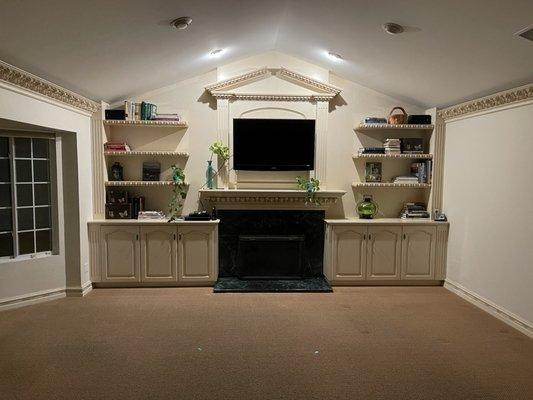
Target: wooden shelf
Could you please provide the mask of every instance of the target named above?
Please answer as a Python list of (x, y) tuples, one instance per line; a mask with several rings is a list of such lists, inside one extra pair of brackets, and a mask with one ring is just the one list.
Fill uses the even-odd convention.
[(434, 155), (430, 154), (354, 154), (351, 158), (358, 159), (432, 159)]
[(388, 124), (360, 124), (354, 129), (358, 132), (379, 131), (386, 131), (409, 130), (418, 130), (431, 131), (434, 129), (434, 125), (430, 124), (400, 124), (396, 125)]
[(183, 121), (169, 121), (147, 120), (103, 120), (104, 125), (111, 126), (120, 126), (143, 127), (151, 127), (174, 128), (184, 128), (188, 127), (187, 122)]
[(184, 152), (166, 151), (104, 151), (104, 156), (160, 156), (183, 157), (189, 157), (189, 153)]
[(431, 187), (431, 184), (423, 183), (403, 183), (381, 182), (358, 182), (352, 184), (352, 187), (357, 188), (421, 188), (423, 189)]
[(173, 186), (173, 181), (106, 181), (104, 186), (111, 187), (124, 187), (128, 186), (130, 187), (134, 186), (145, 187), (168, 186)]

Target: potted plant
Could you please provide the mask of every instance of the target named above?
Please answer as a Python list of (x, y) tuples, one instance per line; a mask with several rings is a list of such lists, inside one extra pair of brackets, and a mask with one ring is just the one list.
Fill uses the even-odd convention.
[(316, 192), (320, 190), (319, 184), (319, 180), (313, 178), (305, 179), (300, 176), (296, 177), (298, 188), (306, 191), (305, 204), (311, 203), (318, 206), (321, 205), (320, 201), (316, 195)]
[[(209, 189), (213, 189), (215, 185), (214, 180), (217, 175), (225, 166), (230, 157), (229, 152), (229, 147), (219, 141), (213, 143), (209, 148), (211, 155), (210, 160), (207, 161), (206, 180), (205, 186)], [(216, 173), (212, 165), (212, 160), (214, 155), (217, 155), (219, 160), (219, 167)]]
[(186, 191), (185, 175), (183, 169), (172, 164), (172, 184), (173, 186), (172, 190), (173, 194), (171, 200), (169, 204), (169, 223), (175, 220), (179, 217), (180, 211), (183, 205), (183, 201), (186, 196)]

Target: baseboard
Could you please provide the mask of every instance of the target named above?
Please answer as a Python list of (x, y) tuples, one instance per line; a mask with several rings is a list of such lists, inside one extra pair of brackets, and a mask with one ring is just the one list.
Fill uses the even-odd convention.
[(53, 289), (42, 291), (32, 293), (0, 300), (0, 311), (17, 308), (21, 307), (45, 302), (66, 297), (66, 292), (64, 288), (57, 288)]
[(93, 289), (93, 285), (91, 281), (89, 281), (85, 283), (80, 287), (67, 287), (65, 291), (67, 296), (72, 297), (82, 297), (88, 294)]
[(500, 306), (457, 283), (450, 280), (446, 279), (444, 283), (444, 287), (454, 293), (497, 318), (531, 338), (533, 338), (533, 325), (527, 321)]

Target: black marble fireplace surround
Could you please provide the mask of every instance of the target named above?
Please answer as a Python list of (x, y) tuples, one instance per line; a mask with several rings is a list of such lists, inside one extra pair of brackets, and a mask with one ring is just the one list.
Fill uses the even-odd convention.
[(324, 226), (325, 212), (321, 210), (219, 210), (219, 280), (215, 286), (215, 292), (228, 291), (332, 291), (323, 276)]

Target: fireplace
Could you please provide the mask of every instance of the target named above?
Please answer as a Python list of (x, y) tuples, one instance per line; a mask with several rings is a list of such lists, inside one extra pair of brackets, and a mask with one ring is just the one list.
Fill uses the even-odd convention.
[(241, 279), (300, 279), (304, 277), (303, 262), (305, 235), (247, 235), (245, 236), (239, 236), (238, 242), (237, 259), (237, 276)]
[(292, 278), (319, 277), (323, 276), (324, 222), (325, 212), (321, 210), (219, 210), (217, 215), (220, 219), (219, 230), (219, 277), (239, 277), (243, 279), (272, 278)]

